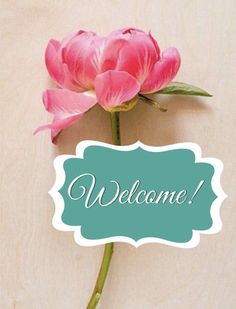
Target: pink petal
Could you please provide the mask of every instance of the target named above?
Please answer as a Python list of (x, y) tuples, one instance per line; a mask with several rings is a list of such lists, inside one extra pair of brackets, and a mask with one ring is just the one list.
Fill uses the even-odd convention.
[(128, 44), (128, 40), (124, 37), (123, 37), (118, 34), (115, 37), (113, 36), (108, 37), (100, 60), (100, 73), (105, 72), (109, 70), (113, 70), (116, 69), (118, 60), (120, 55), (120, 52), (123, 47)]
[(51, 77), (59, 86), (70, 89), (70, 90), (83, 91), (83, 89), (78, 86), (73, 80), (72, 76), (68, 70), (67, 65), (63, 63), (62, 62), (60, 54), (61, 52), (61, 45), (58, 41), (51, 39), (53, 40), (50, 40), (46, 49), (45, 56), (45, 61), (47, 69)]
[(94, 92), (90, 91), (81, 93), (77, 93), (66, 89), (47, 89), (43, 94), (43, 100), (45, 108), (48, 112), (55, 114), (60, 113), (72, 115), (70, 114), (79, 114), (85, 112), (89, 109), (96, 104), (96, 97)]
[(124, 28), (120, 28), (122, 29), (115, 30), (110, 33), (110, 35), (116, 35), (125, 34), (133, 32), (135, 32), (146, 33), (142, 30), (137, 28), (130, 27), (126, 27)]
[(34, 133), (35, 134), (42, 130), (51, 129), (52, 138), (53, 142), (55, 138), (61, 130), (69, 126), (76, 121), (81, 118), (82, 115), (93, 106), (96, 104), (97, 100), (95, 94), (90, 92), (78, 93), (69, 90), (63, 89), (47, 89), (43, 94), (43, 99), (44, 105), (46, 110), (54, 115), (53, 123), (45, 125), (38, 127)]
[[(121, 71), (125, 71), (134, 77), (141, 83), (146, 79), (149, 73), (156, 62), (159, 58), (159, 49), (157, 44), (153, 37), (149, 34), (137, 29), (129, 28), (111, 32), (110, 36), (113, 41), (117, 40), (121, 41), (121, 40), (125, 41), (118, 51), (114, 50), (114, 59), (112, 64), (109, 68), (105, 67), (105, 69), (102, 66), (102, 72), (106, 69), (111, 69)], [(112, 47), (108, 49), (110, 49), (110, 55), (113, 52)], [(107, 50), (107, 48), (103, 51)]]
[(63, 84), (64, 78), (64, 74), (62, 65), (59, 60), (58, 57), (57, 53), (60, 47), (60, 43), (58, 41), (51, 39), (48, 44), (45, 55), (45, 60), (48, 71), (52, 79), (56, 81), (59, 84)]
[(70, 126), (77, 121), (84, 115), (82, 113), (81, 115), (77, 115), (65, 118), (66, 119), (56, 119), (54, 116), (53, 122), (50, 124), (43, 125), (37, 128), (34, 132), (34, 134), (36, 134), (42, 130), (51, 129), (51, 139), (53, 143), (56, 143), (56, 139), (62, 129), (64, 129)]
[(62, 55), (62, 51), (64, 47), (68, 44), (69, 44), (70, 41), (77, 36), (87, 31), (82, 30), (78, 30), (80, 31), (77, 31), (70, 33), (67, 35), (62, 39), (60, 49), (61, 47), (61, 53)]
[(156, 62), (155, 66), (153, 68), (148, 77), (144, 82), (141, 87), (141, 92), (144, 93), (150, 93), (155, 92), (163, 88), (171, 82), (171, 81), (176, 75), (179, 69), (181, 61), (179, 53), (177, 49), (173, 47), (170, 47), (163, 52), (160, 60)]
[(139, 92), (140, 86), (136, 79), (126, 72), (114, 71), (110, 70), (97, 76), (95, 82), (95, 89), (98, 102), (104, 109), (109, 109), (109, 108), (121, 105), (121, 104), (130, 100)]
[(158, 56), (158, 61), (160, 58), (160, 49), (157, 43), (157, 42), (152, 35), (150, 31), (149, 33), (149, 37), (151, 40), (156, 50), (156, 52)]
[(90, 89), (94, 87), (94, 80), (99, 68), (100, 59), (102, 52), (105, 40), (104, 38), (98, 37), (95, 33), (91, 32), (82, 32), (72, 39), (70, 41), (63, 49), (62, 54), (63, 61), (68, 65), (68, 68), (74, 79), (82, 89)]

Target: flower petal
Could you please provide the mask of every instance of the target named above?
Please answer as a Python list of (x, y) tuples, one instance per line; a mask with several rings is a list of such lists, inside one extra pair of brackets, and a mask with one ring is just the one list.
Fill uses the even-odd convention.
[(54, 115), (53, 123), (45, 125), (38, 127), (34, 133), (35, 134), (40, 131), (47, 129), (51, 129), (52, 141), (54, 141), (56, 136), (58, 135), (61, 130), (69, 126), (79, 119), (80, 119), (83, 114), (93, 106), (96, 104), (97, 100), (95, 94), (91, 92), (77, 93), (69, 90), (63, 89), (47, 89), (43, 94), (43, 99), (44, 105), (46, 110)]
[(66, 89), (47, 89), (43, 94), (43, 100), (45, 108), (48, 112), (55, 114), (60, 113), (71, 115), (72, 114), (79, 114), (85, 112), (89, 109), (96, 104), (96, 97), (94, 92), (90, 91), (85, 92), (81, 93), (77, 93)]
[(120, 47), (119, 54), (116, 53), (116, 61), (113, 63), (116, 64), (109, 68), (110, 69), (121, 71), (125, 71), (134, 77), (141, 83), (146, 79), (149, 73), (156, 62), (159, 58), (159, 49), (157, 43), (151, 35), (144, 32), (138, 29), (129, 28), (125, 28), (111, 33), (110, 36), (114, 40), (125, 40), (127, 43)]
[(141, 88), (141, 92), (144, 93), (150, 93), (155, 92), (165, 87), (176, 75), (179, 69), (181, 61), (179, 53), (177, 49), (173, 47), (170, 47), (163, 52), (160, 60), (156, 62), (156, 63), (149, 75), (142, 85)]
[(94, 87), (94, 83), (95, 77), (99, 69), (100, 59), (102, 52), (104, 46), (105, 38), (99, 37), (93, 32), (80, 32), (77, 36), (70, 40), (70, 42), (63, 48), (62, 55), (63, 62), (67, 64), (68, 68), (74, 79), (82, 89), (90, 89)]
[(150, 31), (149, 32), (149, 37), (151, 40), (156, 50), (156, 52), (158, 56), (158, 61), (160, 58), (160, 49), (158, 44), (154, 37), (152, 35)]
[(81, 115), (77, 115), (65, 118), (66, 119), (56, 119), (56, 117), (54, 117), (53, 122), (50, 124), (43, 125), (37, 128), (34, 132), (34, 135), (43, 130), (50, 129), (51, 129), (51, 139), (53, 143), (56, 143), (56, 139), (62, 129), (64, 129), (70, 126), (77, 121), (84, 115), (82, 113)]
[(51, 77), (59, 86), (67, 88), (71, 90), (83, 91), (83, 89), (81, 88), (74, 82), (66, 64), (62, 63), (61, 56), (60, 57), (61, 51), (61, 46), (60, 42), (57, 41), (52, 39), (53, 40), (50, 40), (47, 46), (45, 54), (45, 61), (47, 69)]
[(114, 71), (111, 70), (98, 75), (97, 76), (95, 82), (95, 90), (98, 102), (103, 108), (108, 110), (113, 107), (121, 105), (121, 104), (130, 100), (135, 97), (135, 95), (140, 91), (140, 86), (136, 79), (126, 72)]
[(46, 49), (45, 58), (46, 65), (49, 73), (52, 79), (56, 81), (58, 84), (62, 84), (64, 80), (63, 68), (62, 67), (61, 63), (60, 63), (58, 58), (57, 53), (60, 47), (60, 43), (57, 41), (53, 39), (51, 39), (48, 44)]
[(103, 51), (102, 54), (100, 62), (100, 73), (105, 72), (109, 70), (115, 70), (116, 68), (120, 53), (121, 49), (126, 45), (128, 44), (128, 40), (124, 37), (121, 36), (117, 34), (116, 36), (111, 35), (113, 36), (108, 37)]

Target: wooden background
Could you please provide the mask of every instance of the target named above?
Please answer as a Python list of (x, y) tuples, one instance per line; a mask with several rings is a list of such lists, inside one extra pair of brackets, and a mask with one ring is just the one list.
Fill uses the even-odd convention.
[(80, 28), (94, 30), (104, 35), (116, 28), (132, 26), (152, 31), (162, 49), (172, 45), (178, 47), (182, 57), (182, 67), (176, 79), (201, 86), (214, 94), (214, 98), (200, 99), (173, 97), (160, 99), (169, 111), (165, 114), (142, 104), (121, 116), (122, 140), (125, 145), (139, 140), (150, 145), (163, 145), (179, 142), (197, 142), (202, 148), (204, 156), (212, 156), (223, 160), (225, 168), (222, 178), (222, 185), (228, 197), (221, 209), (224, 230), (215, 235), (202, 237), (200, 244), (196, 249), (181, 249), (155, 244), (145, 245), (137, 249), (127, 244), (117, 243), (109, 275), (99, 308), (106, 309), (214, 309), (230, 309), (236, 307), (235, 279), (236, 267), (236, 223), (235, 164), (236, 152), (235, 139), (236, 117), (235, 87), (236, 81), (236, 4), (235, 0), (152, 0), (101, 0), (97, 1), (69, 0), (46, 1), (32, 0), (0, 0), (1, 26), (1, 39), (0, 77), (1, 81), (1, 142), (0, 267), (0, 309), (84, 309), (93, 287), (103, 251), (102, 247), (80, 247), (74, 242), (72, 233), (60, 232), (54, 229), (51, 224), (54, 208), (53, 202), (47, 193), (54, 181), (53, 158), (59, 153), (74, 153), (76, 143), (87, 138), (111, 143), (109, 116), (99, 106), (86, 115), (81, 121), (62, 133), (58, 147), (53, 146), (49, 139), (49, 131), (33, 137), (32, 132), (39, 124), (43, 124), (51, 119), (42, 107), (41, 94), (45, 88), (52, 86), (45, 68), (43, 55), (46, 44), (51, 37), (60, 39), (69, 32)]

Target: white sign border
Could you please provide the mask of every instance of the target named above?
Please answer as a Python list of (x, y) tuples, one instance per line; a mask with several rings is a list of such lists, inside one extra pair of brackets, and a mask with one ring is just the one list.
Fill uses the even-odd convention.
[[(130, 244), (137, 248), (138, 247), (144, 244), (153, 243), (159, 243), (181, 248), (192, 248), (197, 246), (200, 241), (200, 234), (213, 234), (219, 232), (222, 227), (222, 222), (220, 216), (220, 207), (223, 201), (227, 196), (224, 192), (221, 186), (220, 179), (223, 168), (223, 163), (219, 159), (213, 158), (202, 158), (202, 152), (200, 146), (195, 143), (180, 143), (164, 146), (148, 146), (139, 141), (133, 144), (124, 146), (117, 146), (102, 142), (90, 140), (85, 140), (77, 144), (76, 149), (76, 155), (59, 155), (54, 160), (54, 166), (56, 173), (56, 179), (54, 184), (48, 193), (54, 201), (55, 207), (55, 211), (52, 222), (53, 226), (58, 230), (63, 231), (74, 231), (74, 238), (76, 243), (83, 246), (94, 246), (101, 245), (112, 242), (122, 242)], [(195, 156), (195, 163), (202, 162), (211, 164), (214, 168), (215, 171), (211, 183), (213, 191), (217, 197), (212, 204), (210, 213), (213, 223), (210, 229), (204, 230), (193, 230), (192, 237), (188, 242), (180, 243), (169, 241), (154, 237), (146, 237), (136, 241), (129, 237), (121, 236), (110, 237), (97, 240), (92, 240), (84, 238), (81, 233), (81, 226), (69, 226), (62, 222), (62, 216), (64, 209), (64, 202), (63, 198), (59, 192), (65, 181), (65, 173), (63, 167), (64, 161), (71, 158), (79, 158), (83, 159), (84, 151), (88, 146), (100, 146), (120, 151), (129, 151), (141, 148), (150, 152), (161, 152), (179, 149), (188, 149), (194, 152)]]

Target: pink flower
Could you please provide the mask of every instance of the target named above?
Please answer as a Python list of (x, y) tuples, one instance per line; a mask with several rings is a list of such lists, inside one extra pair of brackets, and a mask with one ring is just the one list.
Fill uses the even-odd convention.
[(116, 107), (126, 103), (134, 98), (140, 93), (152, 93), (157, 91), (164, 87), (174, 78), (178, 71), (180, 64), (180, 57), (177, 49), (172, 47), (168, 48), (160, 55), (160, 50), (156, 41), (151, 35), (137, 29), (129, 28), (112, 32), (106, 37), (97, 36), (94, 32), (80, 31), (66, 36), (61, 42), (51, 39), (48, 44), (45, 55), (45, 60), (48, 71), (51, 77), (61, 89), (48, 89), (43, 94), (43, 100), (46, 110), (54, 115), (53, 122), (38, 128), (34, 133), (46, 129), (51, 129), (51, 135), (53, 142), (61, 130), (69, 126), (81, 118), (83, 114), (97, 103), (101, 105), (104, 109), (110, 111)]

